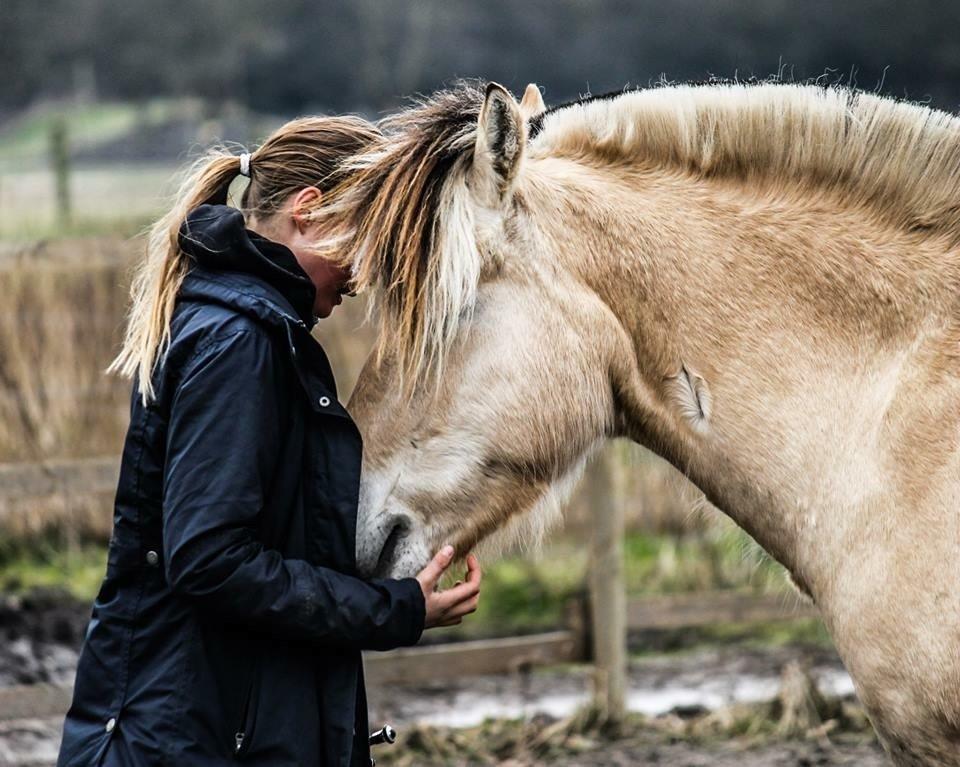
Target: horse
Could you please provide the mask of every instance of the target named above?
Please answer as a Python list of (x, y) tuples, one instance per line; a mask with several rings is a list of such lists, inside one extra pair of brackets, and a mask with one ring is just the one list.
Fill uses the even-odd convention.
[(379, 324), (379, 339), (348, 404), (366, 441), (355, 550), (361, 573), (397, 577), (411, 576), (448, 540), (462, 555), (481, 542), (534, 539), (552, 524), (591, 454), (610, 437), (627, 437), (666, 458), (788, 570), (796, 587), (816, 603), (882, 743), (897, 765), (960, 765), (960, 375), (960, 118), (941, 111), (839, 86), (771, 82), (666, 85), (584, 98), (548, 109), (532, 84), (519, 103), (503, 86), (467, 81), (426, 97), (382, 121), (382, 139), (352, 160), (350, 179), (328, 197), (329, 247), (350, 260), (357, 289), (369, 292)]

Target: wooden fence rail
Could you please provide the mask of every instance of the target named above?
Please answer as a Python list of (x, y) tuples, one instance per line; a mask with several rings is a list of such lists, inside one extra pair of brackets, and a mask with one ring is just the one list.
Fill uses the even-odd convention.
[(30, 463), (0, 464), (0, 501), (20, 501), (60, 494), (68, 496), (113, 493), (116, 488), (120, 462), (118, 457), (111, 456), (100, 458), (70, 459)]
[(793, 593), (773, 594), (761, 594), (716, 591), (676, 595), (636, 598), (627, 601), (627, 625), (629, 630), (671, 630), (709, 626), (718, 623), (754, 623), (820, 617), (816, 608)]
[(364, 657), (365, 677), (370, 684), (415, 684), (430, 681), (454, 680), (466, 676), (513, 673), (532, 667), (584, 660), (584, 647), (581, 636), (569, 629), (519, 637), (468, 641), (404, 648), (383, 653), (366, 653)]

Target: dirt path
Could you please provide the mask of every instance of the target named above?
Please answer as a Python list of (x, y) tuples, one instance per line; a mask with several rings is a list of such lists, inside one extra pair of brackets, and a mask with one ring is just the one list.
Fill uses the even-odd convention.
[(53, 718), (0, 721), (0, 767), (51, 767), (55, 764), (60, 741), (63, 722), (62, 717)]

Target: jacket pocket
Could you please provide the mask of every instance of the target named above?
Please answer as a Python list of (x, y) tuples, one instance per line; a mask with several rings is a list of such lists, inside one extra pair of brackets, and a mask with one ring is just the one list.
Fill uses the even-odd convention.
[(243, 697), (238, 725), (234, 735), (234, 755), (237, 760), (242, 759), (250, 751), (255, 732), (259, 704), (261, 677), (260, 668), (260, 662), (255, 662), (250, 679)]

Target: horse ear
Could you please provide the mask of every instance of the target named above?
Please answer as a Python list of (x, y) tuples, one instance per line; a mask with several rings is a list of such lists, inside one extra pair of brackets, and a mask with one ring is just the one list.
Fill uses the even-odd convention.
[(501, 85), (492, 82), (487, 85), (484, 102), (479, 115), (474, 162), (475, 170), (484, 181), (492, 182), (498, 196), (502, 196), (516, 172), (526, 140), (526, 125), (516, 99)]
[(529, 83), (526, 88), (519, 107), (521, 114), (526, 121), (537, 117), (547, 110), (542, 95), (538, 86), (534, 83)]

